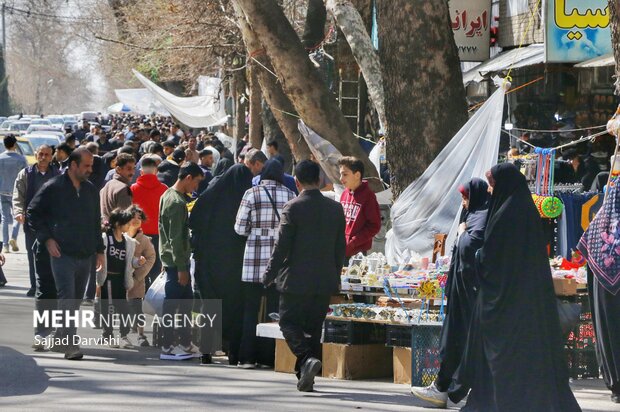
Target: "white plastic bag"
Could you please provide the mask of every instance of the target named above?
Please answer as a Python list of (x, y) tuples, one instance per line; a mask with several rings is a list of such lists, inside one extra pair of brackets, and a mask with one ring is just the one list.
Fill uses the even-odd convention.
[(162, 271), (158, 277), (154, 281), (149, 288), (142, 303), (142, 308), (144, 313), (149, 315), (156, 316), (154, 315), (162, 316), (163, 312), (163, 305), (165, 297), (166, 272)]

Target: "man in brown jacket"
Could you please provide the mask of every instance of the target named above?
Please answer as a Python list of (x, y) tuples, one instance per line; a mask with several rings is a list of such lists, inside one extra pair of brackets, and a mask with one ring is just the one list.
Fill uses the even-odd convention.
[(132, 193), (130, 187), (130, 182), (135, 172), (136, 158), (127, 153), (122, 153), (117, 156), (115, 172), (112, 180), (108, 181), (104, 187), (100, 190), (100, 202), (103, 221), (107, 221), (111, 212), (116, 208), (127, 209), (132, 203)]

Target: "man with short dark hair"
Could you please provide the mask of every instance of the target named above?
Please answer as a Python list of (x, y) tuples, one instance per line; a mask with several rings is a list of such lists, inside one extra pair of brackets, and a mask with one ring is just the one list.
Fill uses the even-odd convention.
[(204, 178), (201, 182), (198, 189), (198, 194), (202, 193), (208, 186), (213, 177), (211, 171), (213, 164), (213, 154), (211, 150), (207, 149), (203, 149), (199, 154), (199, 164), (204, 174)]
[(21, 170), (18, 174), (15, 182), (13, 194), (13, 210), (16, 220), (23, 225), (29, 268), (29, 273), (31, 286), (26, 296), (35, 296), (37, 283), (36, 279), (33, 246), (36, 239), (34, 233), (25, 223), (25, 217), (27, 208), (34, 196), (43, 185), (43, 184), (59, 174), (58, 168), (51, 166), (52, 154), (52, 148), (45, 144), (38, 147), (36, 151), (36, 156), (37, 162), (33, 165)]
[[(43, 185), (28, 206), (26, 222), (35, 233), (38, 242), (46, 247), (51, 259), (51, 266), (58, 296), (58, 310), (68, 311), (72, 314), (78, 310), (92, 267), (101, 268), (103, 264), (103, 255), (104, 247), (101, 235), (101, 216), (98, 190), (87, 180), (92, 172), (94, 155), (84, 148), (78, 148), (69, 156), (69, 166), (66, 173), (55, 177)], [(76, 333), (76, 327), (65, 322), (62, 327), (57, 329), (52, 350), (64, 352), (66, 359), (77, 360), (83, 357), (78, 345), (74, 344), (73, 338)], [(66, 337), (70, 345), (65, 346), (61, 340)]]
[[(159, 243), (160, 257), (167, 275), (166, 290), (166, 295), (163, 306), (163, 314), (170, 317), (177, 313), (183, 316), (191, 316), (193, 294), (189, 266), (191, 251), (189, 239), (188, 213), (186, 195), (195, 191), (203, 177), (202, 169), (196, 163), (186, 163), (180, 168), (177, 181), (162, 196), (160, 201), (159, 224)], [(160, 359), (165, 360), (181, 360), (193, 357), (200, 356), (199, 350), (191, 341), (191, 331), (189, 326), (178, 328), (179, 343), (177, 347), (172, 346), (174, 339), (174, 327), (164, 327), (163, 332)]]
[[(9, 253), (9, 244), (14, 252), (20, 251), (17, 245), (17, 238), (19, 231), (19, 223), (13, 224), (12, 200), (14, 185), (18, 173), (28, 165), (24, 156), (17, 152), (17, 139), (12, 133), (4, 137), (4, 146), (6, 151), (0, 154), (0, 195), (2, 222), (2, 228), (4, 249), (4, 253)], [(13, 225), (11, 237), (9, 239), (9, 227)]]
[(271, 141), (266, 143), (268, 153), (270, 159), (273, 159), (278, 160), (284, 167), (285, 161), (283, 157), (283, 156), (279, 154), (279, 146), (277, 141), (273, 140)]
[(167, 140), (162, 143), (163, 150), (164, 156), (164, 160), (168, 158), (174, 151), (176, 147), (176, 145), (171, 141)]
[(60, 173), (64, 173), (68, 166), (68, 159), (73, 150), (67, 142), (63, 142), (57, 146), (54, 156), (54, 160), (58, 169)]
[(160, 181), (165, 184), (169, 187), (173, 186), (177, 180), (180, 170), (180, 168), (183, 163), (185, 159), (185, 151), (181, 149), (176, 149), (169, 158), (165, 159), (158, 167), (158, 171), (157, 176)]
[(253, 176), (258, 176), (261, 172), (267, 159), (266, 155), (261, 151), (257, 149), (250, 149), (247, 153), (244, 159), (244, 163), (247, 168), (252, 172)]
[(116, 158), (116, 163), (115, 172), (112, 180), (108, 181), (105, 186), (101, 189), (100, 193), (101, 211), (103, 220), (107, 221), (112, 211), (117, 208), (126, 209), (132, 204), (132, 194), (130, 188), (130, 182), (135, 172), (135, 157), (127, 153), (120, 153)]
[(266, 287), (274, 283), (280, 294), (280, 328), (289, 347), (297, 358), (295, 369), (299, 380), (297, 385), (298, 391), (309, 392), (313, 390), (314, 378), (321, 368), (321, 343), (322, 325), (327, 313), (331, 295), (338, 293), (343, 259), (345, 255), (345, 240), (344, 236), (345, 224), (343, 209), (338, 203), (323, 196), (319, 189), (319, 166), (308, 160), (303, 160), (295, 167), (297, 186), (301, 194), (286, 204), (282, 210), (278, 238), (262, 282)]

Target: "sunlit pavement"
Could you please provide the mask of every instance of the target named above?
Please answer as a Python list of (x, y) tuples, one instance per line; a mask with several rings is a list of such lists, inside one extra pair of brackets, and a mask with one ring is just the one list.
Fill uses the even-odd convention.
[[(317, 378), (314, 393), (299, 393), (296, 389), (296, 378), (292, 375), (262, 370), (243, 370), (227, 366), (225, 358), (217, 359), (214, 365), (200, 366), (198, 360), (175, 362), (158, 360), (159, 351), (153, 347), (129, 350), (88, 347), (82, 349), (86, 357), (81, 361), (66, 361), (61, 354), (50, 352), (35, 352), (32, 348), (32, 329), (14, 323), (34, 306), (32, 298), (24, 297), (29, 285), (27, 270), (28, 266), (21, 232), (20, 237), (21, 252), (8, 254), (4, 270), (9, 283), (0, 290), (0, 410), (87, 410), (91, 411), (104, 410), (217, 410), (229, 409), (237, 411), (263, 410), (268, 411), (317, 411), (340, 410), (395, 411), (424, 411), (421, 402), (410, 396), (408, 385), (398, 385), (385, 381), (345, 381)], [(620, 406), (609, 402), (609, 394), (601, 380), (578, 380), (571, 385), (580, 404), (584, 411), (620, 411)], [(81, 335), (96, 337), (101, 333), (95, 330), (80, 330)], [(135, 335), (130, 335), (135, 344)], [(459, 409), (454, 404), (449, 407)]]

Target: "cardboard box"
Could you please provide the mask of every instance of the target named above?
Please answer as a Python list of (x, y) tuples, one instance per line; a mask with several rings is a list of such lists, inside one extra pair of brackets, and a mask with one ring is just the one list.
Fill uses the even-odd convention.
[(392, 348), (387, 347), (383, 344), (353, 345), (330, 343), (323, 343), (323, 377), (351, 380), (356, 379), (379, 378), (391, 377), (393, 364), (392, 357)]
[(275, 372), (290, 373), (295, 373), (295, 369), (296, 357), (291, 351), (284, 339), (276, 339), (275, 356), (275, 364), (274, 368)]
[(553, 283), (556, 296), (571, 296), (576, 295), (577, 289), (577, 282), (573, 279), (557, 278), (553, 278)]
[(403, 347), (393, 347), (393, 376), (395, 384), (406, 384), (411, 385), (411, 371), (412, 359), (411, 348)]

